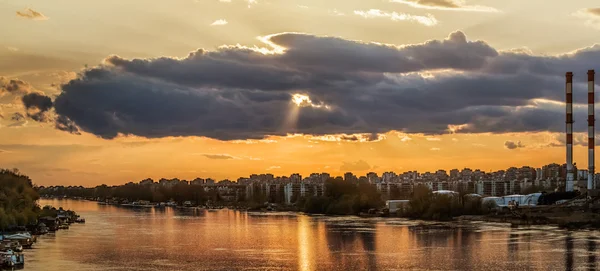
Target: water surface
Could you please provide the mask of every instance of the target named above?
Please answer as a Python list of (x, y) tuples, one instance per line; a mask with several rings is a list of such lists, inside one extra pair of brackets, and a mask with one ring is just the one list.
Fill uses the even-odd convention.
[(70, 229), (39, 237), (34, 249), (26, 251), (26, 270), (269, 270), (593, 270), (597, 268), (599, 232), (591, 231), (568, 232), (551, 227), (511, 228), (501, 224), (478, 223), (458, 224), (423, 223), (398, 219), (311, 216), (288, 213), (253, 213), (225, 210), (132, 209), (101, 205), (94, 202), (67, 200), (41, 200), (40, 204), (75, 210), (86, 218), (87, 224), (73, 224)]

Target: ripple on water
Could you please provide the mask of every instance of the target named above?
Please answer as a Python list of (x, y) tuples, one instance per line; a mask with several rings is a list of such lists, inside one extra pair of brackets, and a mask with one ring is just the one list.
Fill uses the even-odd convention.
[(552, 227), (528, 227), (510, 228), (508, 224), (483, 222), (443, 223), (408, 220), (399, 218), (367, 218), (352, 216), (329, 217), (282, 212), (250, 213), (228, 210), (187, 212), (172, 209), (139, 211), (109, 206), (100, 208), (94, 202), (76, 201), (53, 201), (44, 203), (59, 207), (66, 202), (70, 209), (81, 210), (88, 223), (84, 225), (73, 225), (70, 230), (41, 237), (35, 249), (26, 251), (27, 270), (91, 270), (142, 270), (146, 271), (171, 270), (191, 271), (200, 270), (340, 270), (554, 270), (565, 270), (568, 264), (578, 267), (590, 268), (589, 258), (600, 259), (598, 250), (600, 233), (588, 231), (568, 232)]

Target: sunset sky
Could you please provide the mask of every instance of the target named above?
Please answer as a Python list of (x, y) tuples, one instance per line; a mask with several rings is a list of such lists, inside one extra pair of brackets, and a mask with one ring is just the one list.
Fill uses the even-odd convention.
[(416, 170), (423, 171), (469, 167), (489, 171), (524, 165), (539, 167), (550, 162), (564, 162), (564, 73), (574, 71), (575, 130), (575, 159), (579, 167), (586, 167), (587, 70), (600, 68), (600, 34), (600, 6), (597, 1), (497, 0), (171, 0), (84, 1), (64, 0), (0, 0), (0, 165), (5, 168), (18, 168), (40, 185), (79, 185), (118, 184), (148, 178), (236, 178), (254, 173), (286, 175), (293, 173), (329, 172), (333, 174)]

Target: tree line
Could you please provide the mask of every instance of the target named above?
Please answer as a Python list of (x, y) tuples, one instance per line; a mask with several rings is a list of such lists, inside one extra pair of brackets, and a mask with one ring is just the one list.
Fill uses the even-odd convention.
[(101, 185), (90, 188), (79, 186), (72, 186), (66, 187), (62, 186), (42, 187), (39, 188), (39, 193), (44, 196), (62, 197), (66, 196), (72, 198), (76, 197), (85, 198), (90, 198), (103, 200), (115, 198), (133, 201), (166, 202), (172, 200), (181, 203), (188, 201), (192, 202), (197, 205), (205, 204), (208, 201), (220, 201), (217, 191), (205, 191), (202, 186), (191, 185), (184, 182), (180, 182), (172, 186), (146, 185), (135, 183), (128, 183), (123, 185), (113, 186)]
[(0, 169), (0, 229), (4, 230), (18, 226), (24, 226), (37, 223), (38, 214), (41, 210), (37, 203), (39, 196), (33, 185), (32, 180), (27, 176), (23, 175), (16, 169)]

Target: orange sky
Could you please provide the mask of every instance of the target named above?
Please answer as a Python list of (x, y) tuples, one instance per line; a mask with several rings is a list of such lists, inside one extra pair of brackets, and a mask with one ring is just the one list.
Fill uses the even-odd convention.
[[(434, 39), (439, 40), (450, 39), (449, 34), (459, 30), (467, 34), (469, 41), (481, 40), (502, 54), (515, 51), (527, 56), (547, 57), (571, 52), (600, 42), (600, 17), (587, 10), (598, 3), (590, 0), (549, 4), (546, 0), (466, 1), (456, 10), (410, 4), (416, 1), (280, 1), (217, 0), (153, 1), (103, 1), (97, 2), (66, 0), (61, 5), (41, 0), (10, 0), (0, 2), (0, 115), (0, 166), (8, 168), (18, 168), (40, 185), (78, 185), (119, 184), (149, 177), (191, 179), (197, 177), (234, 180), (255, 173), (280, 174), (326, 172), (336, 175), (349, 171), (356, 173), (417, 170), (421, 172), (466, 167), (488, 171), (527, 165), (537, 167), (553, 162), (562, 163), (566, 160), (559, 132), (513, 132), (453, 133), (452, 129), (441, 135), (389, 131), (379, 134), (379, 140), (360, 142), (344, 141), (341, 134), (269, 136), (262, 140), (222, 140), (192, 135), (151, 138), (120, 135), (113, 139), (103, 139), (84, 129), (79, 136), (55, 129), (56, 112), (51, 108), (48, 121), (38, 122), (29, 117), (17, 120), (12, 117), (15, 111), (27, 115), (19, 95), (3, 92), (1, 83), (15, 78), (26, 82), (26, 93), (42, 93), (54, 100), (62, 93), (61, 86), (78, 77), (84, 68), (105, 65), (108, 56), (117, 55), (125, 59), (168, 57), (180, 60), (199, 48), (213, 51), (224, 44), (264, 52), (269, 44), (269, 55), (281, 48), (257, 38), (284, 32), (294, 32), (341, 38), (359, 43), (392, 44), (401, 50), (405, 45), (418, 44)], [(314, 96), (292, 96), (287, 112), (271, 112), (289, 117), (282, 130), (295, 130), (300, 108), (307, 107), (330, 110), (329, 105), (318, 103)], [(561, 80), (543, 87), (543, 91), (557, 93), (557, 98), (537, 96), (530, 99), (524, 107), (561, 110), (564, 87)], [(460, 76), (471, 72), (472, 67), (446, 71), (444, 65), (432, 69), (433, 75), (424, 70), (409, 75), (423, 78)], [(574, 155), (581, 168), (588, 165), (585, 146), (576, 146)], [(404, 80), (384, 71), (386, 79)], [(507, 149), (508, 141), (516, 144), (517, 148)], [(490, 71), (481, 69), (473, 74), (479, 75)], [(561, 117), (554, 122), (564, 126)], [(576, 116), (581, 124), (585, 116)]]

